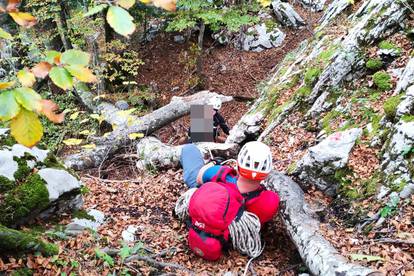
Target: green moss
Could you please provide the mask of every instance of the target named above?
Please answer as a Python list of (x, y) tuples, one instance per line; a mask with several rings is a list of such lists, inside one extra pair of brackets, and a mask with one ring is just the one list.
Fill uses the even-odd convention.
[(21, 252), (33, 252), (37, 251), (47, 256), (58, 254), (59, 251), (57, 245), (47, 243), (28, 233), (8, 228), (0, 224), (0, 252), (20, 253)]
[(376, 71), (380, 70), (383, 66), (383, 64), (382, 60), (378, 58), (373, 58), (375, 59), (369, 59), (366, 63), (366, 68), (370, 69), (368, 70)]
[(48, 168), (65, 169), (66, 169), (62, 163), (60, 162), (59, 161), (54, 154), (50, 153), (49, 153), (47, 157), (47, 158), (41, 163)]
[(381, 41), (378, 45), (379, 48), (383, 50), (394, 50), (399, 54), (401, 54), (402, 51), (401, 48), (400, 48), (394, 44), (388, 41), (384, 40), (385, 41)]
[(295, 91), (294, 98), (298, 100), (299, 99), (303, 99), (307, 97), (311, 94), (312, 90), (313, 89), (308, 86), (302, 86), (304, 87), (300, 87), (296, 92)]
[(330, 125), (333, 120), (333, 119), (337, 118), (342, 115), (342, 113), (338, 111), (334, 110), (332, 110), (325, 115), (322, 120), (322, 127), (328, 135), (329, 134), (332, 132)]
[(11, 276), (29, 276), (33, 275), (33, 271), (27, 268), (21, 268), (11, 273)]
[(373, 76), (373, 81), (376, 86), (381, 90), (384, 91), (388, 90), (392, 88), (391, 77), (389, 74), (383, 71), (382, 71), (375, 73)]
[(4, 192), (10, 190), (14, 188), (15, 184), (14, 182), (3, 176), (0, 176), (0, 192)]
[(400, 104), (402, 96), (401, 95), (397, 95), (389, 98), (385, 101), (383, 106), (385, 114), (387, 118), (392, 119), (395, 117), (396, 110), (398, 105)]
[(330, 60), (335, 53), (338, 48), (338, 46), (336, 45), (332, 45), (326, 50), (321, 52), (318, 57), (317, 60), (319, 62), (323, 62), (321, 63), (325, 64), (330, 61)]
[(18, 168), (16, 172), (14, 173), (14, 177), (16, 181), (21, 181), (25, 179), (25, 178), (29, 176), (32, 170), (30, 168), (27, 164), (27, 159), (23, 157), (19, 158), (20, 157), (16, 157), (12, 158), (18, 163)]
[(410, 115), (406, 114), (407, 115), (404, 115), (400, 118), (405, 122), (413, 122), (414, 120), (414, 115)]
[(306, 85), (311, 87), (315, 84), (319, 77), (321, 73), (322, 72), (320, 68), (310, 68), (306, 71), (304, 79)]
[(287, 174), (289, 175), (293, 174), (293, 173), (296, 169), (297, 168), (297, 164), (298, 163), (294, 162), (290, 164), (287, 169)]
[(49, 205), (49, 196), (45, 181), (37, 174), (34, 174), (29, 176), (26, 181), (14, 189), (5, 194), (3, 202), (0, 205), (0, 223), (6, 225), (13, 225), (23, 218), (27, 217), (32, 213), (43, 209)]
[(73, 213), (73, 217), (76, 218), (83, 219), (87, 219), (93, 221), (95, 221), (95, 218), (92, 216), (88, 214), (86, 210), (78, 210), (74, 212)]
[(6, 135), (4, 136), (0, 136), (0, 147), (4, 145), (6, 146), (10, 146), (10, 147), (17, 143), (15, 139), (10, 135)]
[(402, 191), (407, 184), (408, 183), (404, 180), (398, 181), (398, 182), (394, 180), (390, 182), (389, 187), (392, 190), (390, 191), (398, 192), (398, 193)]
[(334, 181), (339, 184), (338, 189), (338, 193), (339, 193), (347, 198), (352, 200), (359, 199), (361, 196), (359, 192), (352, 186), (352, 182), (351, 178), (353, 173), (351, 169), (350, 169), (346, 167), (337, 170), (334, 175), (333, 178)]
[(382, 182), (382, 180), (381, 173), (378, 171), (376, 171), (371, 178), (362, 182), (363, 193), (364, 193), (365, 198), (373, 195), (376, 194), (378, 188)]

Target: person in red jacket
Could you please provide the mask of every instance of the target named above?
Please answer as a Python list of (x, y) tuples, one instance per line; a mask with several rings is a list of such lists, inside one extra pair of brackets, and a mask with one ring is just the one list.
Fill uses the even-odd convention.
[[(239, 153), (237, 160), (237, 168), (235, 173), (225, 175), (225, 182), (231, 185), (236, 185), (239, 191), (245, 199), (245, 206), (246, 210), (255, 214), (259, 217), (261, 224), (270, 221), (276, 214), (278, 210), (280, 200), (278, 194), (272, 191), (268, 191), (261, 183), (269, 174), (272, 168), (272, 158), (270, 148), (263, 143), (256, 141), (245, 143)], [(211, 163), (204, 165), (201, 153), (195, 145), (185, 145), (182, 150), (181, 159), (181, 163), (183, 167), (183, 173), (184, 181), (190, 189), (197, 186), (211, 181), (219, 172), (222, 165)]]

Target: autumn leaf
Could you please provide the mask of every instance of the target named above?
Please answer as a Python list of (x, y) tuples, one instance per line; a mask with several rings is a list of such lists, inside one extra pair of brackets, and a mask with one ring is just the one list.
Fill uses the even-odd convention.
[(20, 111), (20, 106), (16, 101), (14, 95), (12, 91), (6, 91), (1, 93), (0, 94), (0, 120), (5, 121), (7, 121), (15, 117)]
[(63, 64), (72, 65), (79, 65), (86, 66), (89, 64), (90, 56), (89, 54), (79, 50), (74, 49), (70, 49), (72, 50), (65, 51), (61, 56), (60, 62)]
[(116, 6), (112, 6), (108, 9), (107, 16), (107, 21), (110, 26), (118, 33), (126, 37), (128, 37), (134, 32), (136, 27), (134, 23), (133, 22), (133, 17), (124, 9), (120, 7)]
[(57, 114), (56, 112), (59, 108), (57, 104), (50, 100), (46, 100), (42, 99), (40, 102), (40, 107), (38, 111), (40, 113), (44, 115), (51, 121), (55, 123), (62, 123), (64, 120), (64, 113)]
[(350, 256), (352, 260), (357, 261), (355, 260), (361, 261), (365, 260), (369, 262), (376, 261), (383, 261), (384, 259), (382, 257), (369, 255), (357, 254), (351, 254)]
[(17, 6), (19, 5), (21, 1), (19, 0), (9, 0), (7, 6), (6, 5), (6, 10), (9, 12), (13, 12), (17, 10)]
[(44, 78), (48, 75), (50, 70), (51, 70), (52, 66), (50, 63), (46, 62), (41, 62), (32, 68), (32, 70), (33, 74), (37, 77), (40, 78)]
[(37, 22), (36, 18), (30, 14), (25, 12), (9, 12), (10, 15), (16, 23), (24, 27), (29, 28), (35, 25)]
[(129, 139), (134, 140), (138, 138), (143, 138), (144, 136), (144, 134), (142, 133), (131, 133), (129, 134), (128, 135)]
[(65, 145), (72, 146), (79, 145), (81, 144), (83, 140), (81, 139), (70, 138), (70, 139), (63, 140), (63, 142)]
[(120, 6), (126, 9), (128, 9), (132, 7), (135, 3), (135, 0), (118, 0), (117, 3)]
[(45, 59), (48, 63), (52, 64), (56, 63), (54, 62), (60, 60), (60, 58), (62, 54), (59, 52), (52, 50), (51, 51), (47, 51), (46, 54), (46, 59)]
[(71, 75), (65, 68), (57, 67), (53, 67), (49, 73), (49, 76), (53, 82), (54, 83), (59, 87), (65, 90), (69, 89), (73, 87), (73, 79)]
[(268, 7), (271, 3), (271, 1), (269, 0), (258, 0), (258, 1), (262, 7)]
[(172, 12), (176, 10), (176, 0), (153, 0), (153, 2), (154, 6), (159, 7)]
[(3, 29), (0, 27), (0, 38), (6, 39), (9, 40), (13, 38), (11, 34), (7, 32)]
[(11, 87), (16, 83), (13, 81), (9, 82), (0, 82), (0, 90), (1, 90), (7, 89)]
[(12, 136), (16, 139), (17, 142), (28, 147), (32, 147), (40, 141), (43, 135), (43, 128), (41, 123), (36, 113), (35, 113), (24, 108), (23, 107), (17, 116), (11, 120), (10, 127)]
[(87, 68), (81, 65), (67, 65), (69, 66), (64, 66), (65, 69), (70, 72), (71, 75), (75, 77), (80, 81), (89, 83), (96, 82), (97, 80), (96, 76)]
[(85, 144), (87, 145), (82, 145), (81, 148), (84, 149), (95, 149), (96, 147), (96, 145), (94, 144)]
[(35, 82), (36, 82), (35, 75), (31, 72), (26, 69), (22, 69), (17, 73), (17, 77), (22, 85), (22, 86), (27, 87), (32, 87)]
[(16, 101), (25, 108), (30, 111), (35, 111), (39, 110), (40, 106), (40, 104), (41, 96), (31, 88), (24, 87), (20, 87), (13, 90), (12, 90), (14, 94)]
[(71, 119), (69, 120), (74, 120), (78, 118), (79, 114), (79, 112), (74, 112), (76, 113), (71, 114), (69, 118)]

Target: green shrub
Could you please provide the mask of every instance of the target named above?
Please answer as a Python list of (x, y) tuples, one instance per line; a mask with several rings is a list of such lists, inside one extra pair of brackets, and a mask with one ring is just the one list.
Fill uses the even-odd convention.
[(384, 102), (383, 108), (386, 116), (391, 119), (394, 118), (396, 111), (397, 107), (400, 103), (402, 98), (401, 95), (397, 95), (389, 98)]
[(382, 60), (378, 58), (373, 58), (375, 59), (370, 59), (366, 62), (366, 66), (369, 70), (376, 71), (380, 70), (383, 66), (383, 64)]
[(388, 90), (392, 88), (391, 77), (389, 74), (383, 71), (382, 71), (375, 73), (373, 76), (373, 81), (376, 86), (381, 90), (384, 91)]
[(3, 192), (10, 190), (14, 187), (14, 182), (5, 177), (0, 175), (0, 193)]
[(319, 77), (321, 73), (322, 72), (320, 68), (309, 68), (306, 72), (304, 77), (305, 83), (306, 85), (311, 87), (315, 84)]

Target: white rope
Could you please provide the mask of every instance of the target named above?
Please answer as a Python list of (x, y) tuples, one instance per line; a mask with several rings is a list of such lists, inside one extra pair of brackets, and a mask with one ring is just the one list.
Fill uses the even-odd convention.
[(188, 216), (188, 209), (190, 200), (192, 196), (197, 189), (198, 188), (192, 188), (188, 190), (178, 198), (178, 199), (175, 206), (175, 214), (180, 218), (178, 219), (185, 220)]
[(220, 164), (223, 165), (227, 163), (232, 162), (238, 163), (237, 162), (237, 160), (233, 159), (229, 159), (224, 161)]
[(261, 225), (258, 217), (254, 214), (250, 212), (244, 211), (242, 216), (238, 221), (234, 220), (229, 226), (229, 230), (233, 246), (233, 247), (237, 249), (242, 253), (254, 258), (259, 256), (262, 252), (264, 248), (261, 243), (260, 232)]

